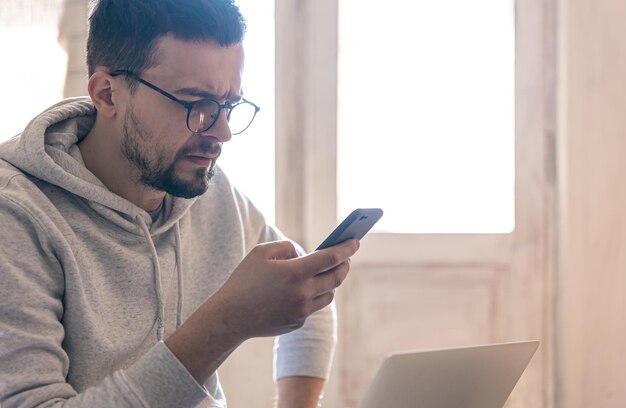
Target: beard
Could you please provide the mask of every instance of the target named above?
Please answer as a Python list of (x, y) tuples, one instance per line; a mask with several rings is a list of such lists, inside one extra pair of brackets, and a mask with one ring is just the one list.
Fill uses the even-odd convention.
[(139, 171), (139, 182), (148, 187), (165, 192), (176, 197), (191, 198), (198, 196), (207, 191), (211, 179), (215, 173), (216, 156), (208, 169), (200, 168), (196, 170), (191, 179), (183, 179), (177, 174), (176, 166), (186, 155), (194, 153), (209, 154), (217, 156), (221, 155), (221, 144), (212, 142), (208, 139), (203, 137), (192, 145), (186, 146), (179, 150), (173, 159), (166, 146), (159, 143), (153, 132), (141, 124), (134, 113), (132, 104), (128, 109), (125, 116), (121, 146), (122, 155)]

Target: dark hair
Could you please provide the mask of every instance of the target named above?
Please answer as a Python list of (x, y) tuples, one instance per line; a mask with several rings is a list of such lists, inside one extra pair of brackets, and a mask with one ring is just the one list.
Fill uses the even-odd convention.
[(156, 63), (154, 46), (157, 40), (166, 35), (171, 35), (177, 39), (197, 42), (213, 40), (223, 46), (228, 46), (242, 42), (246, 27), (244, 18), (232, 0), (98, 0), (93, 3), (93, 10), (89, 19), (89, 34), (87, 44), (87, 61), (89, 76), (93, 74), (98, 65), (113, 69), (124, 69), (139, 74)]

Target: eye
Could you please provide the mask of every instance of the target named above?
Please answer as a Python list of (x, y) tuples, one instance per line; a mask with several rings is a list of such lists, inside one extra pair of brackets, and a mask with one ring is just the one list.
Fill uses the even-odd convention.
[(188, 118), (188, 126), (193, 131), (202, 131), (208, 129), (216, 119), (219, 112), (219, 106), (216, 102), (209, 99), (204, 99), (194, 103)]

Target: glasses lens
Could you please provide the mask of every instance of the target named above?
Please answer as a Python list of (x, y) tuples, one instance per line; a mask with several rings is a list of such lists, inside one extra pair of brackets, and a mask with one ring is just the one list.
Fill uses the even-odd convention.
[(210, 128), (217, 120), (219, 111), (219, 105), (217, 102), (207, 99), (196, 102), (194, 105), (188, 116), (188, 126), (191, 131), (197, 133), (203, 132)]
[(256, 107), (252, 104), (246, 101), (239, 103), (232, 108), (228, 117), (230, 129), (232, 134), (235, 135), (241, 133), (247, 129), (253, 120), (256, 114)]

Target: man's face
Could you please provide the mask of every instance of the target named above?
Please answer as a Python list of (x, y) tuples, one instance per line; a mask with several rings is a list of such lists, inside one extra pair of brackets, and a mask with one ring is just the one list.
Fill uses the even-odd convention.
[[(223, 143), (231, 139), (231, 135), (224, 111), (212, 128), (200, 134), (192, 133), (186, 126), (187, 110), (182, 106), (136, 81), (135, 93), (129, 99), (123, 116), (121, 150), (124, 157), (138, 170), (140, 184), (177, 196), (189, 198), (202, 194), (206, 191)], [(164, 36), (156, 45), (156, 65), (144, 71), (141, 77), (183, 101), (192, 102), (209, 97), (221, 103), (236, 101), (241, 98), (241, 75), (244, 59), (241, 44), (225, 47), (213, 42), (190, 43)]]

